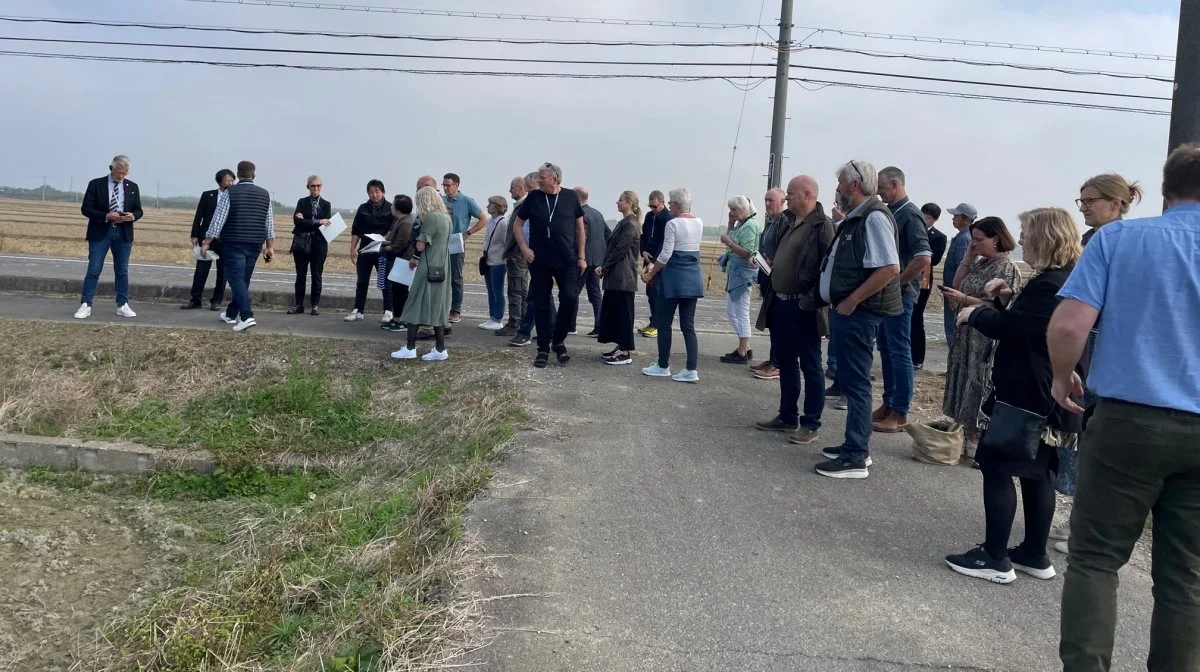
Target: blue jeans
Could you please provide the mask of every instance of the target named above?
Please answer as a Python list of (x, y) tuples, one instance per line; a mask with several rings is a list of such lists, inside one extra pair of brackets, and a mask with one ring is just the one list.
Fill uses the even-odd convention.
[(222, 257), (225, 262), (226, 277), (229, 283), (232, 296), (232, 300), (226, 311), (227, 318), (247, 320), (253, 317), (249, 287), (251, 276), (262, 248), (261, 244), (224, 242), (222, 246)]
[(507, 274), (507, 265), (502, 265), (489, 266), (485, 282), (488, 296), (489, 318), (494, 321), (499, 322), (503, 320), (506, 300), (504, 289), (504, 285)]
[(884, 388), (883, 402), (889, 408), (902, 415), (908, 415), (914, 392), (914, 374), (911, 343), (911, 328), (915, 299), (902, 296), (903, 314), (884, 319), (879, 328), (877, 341), (881, 359)]
[(464, 269), (465, 253), (450, 254), (451, 288), (452, 298), (451, 313), (461, 314), (462, 305), (464, 293), (464, 282), (463, 275)]
[(92, 304), (106, 258), (111, 250), (115, 281), (116, 306), (120, 307), (128, 302), (129, 283), (128, 278), (128, 266), (133, 242), (125, 240), (119, 227), (112, 226), (103, 240), (88, 242), (88, 265), (82, 291), (81, 303)]
[(842, 446), (842, 457), (851, 460), (865, 459), (869, 453), (868, 442), (872, 432), (872, 391), (870, 379), (874, 348), (883, 316), (868, 312), (860, 308), (847, 318), (835, 310), (831, 311), (833, 338), (838, 357), (837, 382), (847, 402), (847, 414), (845, 440)]
[[(525, 310), (520, 324), (518, 327), (518, 335), (527, 338), (531, 337), (536, 322), (534, 293), (528, 292), (525, 301)], [(549, 330), (552, 332), (557, 321), (557, 305), (551, 300), (551, 317)]]
[(685, 344), (687, 370), (697, 370), (698, 346), (694, 324), (697, 302), (697, 298), (679, 299), (660, 298), (655, 307), (656, 327), (658, 331), (657, 339), (658, 351), (658, 365), (664, 369), (669, 368), (669, 360), (671, 351), (673, 323), (677, 307), (680, 317), (680, 327)]
[(832, 316), (836, 311), (834, 306), (830, 306), (831, 324), (831, 335), (827, 346), (826, 359), (826, 368), (833, 372), (834, 372), (836, 378), (837, 365), (835, 342), (833, 332)]
[[(776, 356), (776, 364), (780, 373), (780, 399), (779, 416), (781, 421), (788, 424), (797, 424), (814, 431), (821, 427), (821, 415), (825, 401), (825, 392), (821, 362), (821, 337), (815, 312), (801, 310), (798, 301), (787, 301), (776, 297), (771, 303), (768, 317), (772, 349)], [(804, 416), (799, 415), (798, 403), (801, 391), (801, 372), (803, 372), (804, 400)]]

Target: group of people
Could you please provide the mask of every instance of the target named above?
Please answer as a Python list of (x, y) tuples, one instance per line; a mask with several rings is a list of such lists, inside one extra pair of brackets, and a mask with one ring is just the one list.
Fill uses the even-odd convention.
[[(1076, 203), (1089, 230), (1081, 239), (1069, 211), (1040, 207), (1020, 214), (1019, 240), (998, 217), (982, 217), (966, 202), (948, 210), (957, 233), (949, 242), (935, 227), (942, 209), (932, 202), (918, 208), (908, 197), (905, 172), (855, 159), (838, 167), (835, 205), (827, 214), (815, 179), (804, 174), (766, 195), (764, 224), (746, 197), (731, 199), (722, 255), (728, 313), (738, 342), (722, 361), (746, 365), (754, 358), (750, 345), (750, 294), (756, 285), (763, 299), (755, 324), (770, 334), (770, 356), (751, 370), (756, 377), (779, 380), (779, 411), (757, 428), (787, 433), (791, 444), (816, 443), (828, 395), (846, 411), (844, 437), (826, 449), (815, 473), (840, 480), (869, 477), (871, 434), (902, 432), (908, 424), (916, 371), (925, 363), (924, 307), (935, 288), (944, 298), (949, 355), (942, 412), (964, 429), (966, 462), (982, 471), (985, 543), (945, 561), (956, 573), (1010, 584), (1019, 572), (1043, 580), (1057, 575), (1046, 551), (1052, 536), (1070, 557), (1063, 594), (1061, 656), (1066, 670), (1108, 670), (1115, 628), (1117, 575), (1153, 512), (1155, 608), (1151, 637), (1150, 669), (1200, 669), (1200, 521), (1192, 514), (1200, 504), (1200, 360), (1194, 348), (1200, 309), (1200, 144), (1176, 148), (1163, 167), (1163, 216), (1122, 222), (1142, 189), (1118, 175), (1100, 175), (1084, 182)], [(489, 320), (481, 325), (526, 346), (536, 329), (536, 367), (571, 361), (565, 340), (574, 332), (579, 299), (585, 287), (597, 321), (591, 336), (612, 345), (606, 364), (629, 364), (635, 347), (634, 307), (639, 278), (645, 286), (652, 320), (637, 332), (658, 341), (658, 358), (643, 374), (699, 382), (694, 321), (697, 302), (705, 293), (699, 251), (704, 228), (687, 189), (650, 193), (645, 214), (636, 193), (625, 190), (615, 202), (622, 220), (610, 231), (582, 188), (562, 189), (562, 169), (549, 163), (510, 184), (511, 207), (504, 197), (488, 198), (486, 212), (460, 191), (458, 175), (446, 174), (440, 194), (433, 177), (421, 177), (414, 196), (385, 197), (385, 185), (373, 179), (350, 232), (350, 255), (359, 273), (354, 307), (346, 320), (361, 321), (372, 277), (384, 298), (383, 328), (408, 334), (395, 359), (414, 359), (422, 331), (436, 340), (425, 360), (446, 360), (445, 335), (461, 318), (464, 249), (451, 239), (484, 233), (479, 269), (488, 289)], [(202, 196), (192, 234), (200, 255), (190, 309), (201, 305), (209, 250), (219, 251), (218, 289), (209, 303), (219, 311), (225, 276), (233, 298), (220, 317), (239, 332), (255, 325), (247, 286), (257, 258), (274, 258), (274, 220), (269, 194), (254, 183), (255, 166), (243, 162), (216, 175), (218, 188)], [(77, 318), (88, 318), (104, 257), (111, 251), (116, 265), (118, 314), (129, 318), (127, 266), (135, 223), (142, 215), (137, 186), (126, 178), (130, 161), (118, 155), (106, 175), (90, 183), (81, 210), (88, 219), (89, 265)], [(293, 315), (304, 311), (306, 275), (312, 273), (310, 313), (317, 314), (332, 209), (314, 175), (295, 210), (292, 250), (298, 274)], [(676, 313), (687, 351), (684, 367), (672, 373), (669, 360)], [(1057, 491), (1075, 496), (1070, 525), (1052, 528)], [(876, 348), (882, 357), (883, 401), (872, 409), (872, 365)], [(1025, 539), (1009, 548), (1020, 483)], [(1011, 254), (1019, 244), (1032, 274), (1025, 278)], [(406, 282), (388, 279), (399, 262), (414, 272)], [(934, 285), (932, 269), (945, 255), (942, 283)], [(828, 337), (827, 372), (822, 365), (822, 340)]]

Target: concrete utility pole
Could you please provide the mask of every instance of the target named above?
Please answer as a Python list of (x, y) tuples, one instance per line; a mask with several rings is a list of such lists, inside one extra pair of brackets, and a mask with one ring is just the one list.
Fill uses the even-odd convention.
[[(790, 64), (790, 47), (793, 22), (793, 0), (782, 0), (779, 30), (777, 67), (770, 150), (770, 163), (768, 175), (768, 188), (781, 187), (784, 145), (787, 115), (787, 99), (789, 86)], [(1182, 0), (1186, 2), (1200, 2), (1200, 0)]]
[(1200, 31), (1200, 0), (1181, 0), (1172, 110), (1170, 123), (1169, 152), (1183, 144), (1200, 141)]
[(45, 194), (47, 183), (47, 176), (43, 176), (41, 199), (44, 203), (45, 199)]

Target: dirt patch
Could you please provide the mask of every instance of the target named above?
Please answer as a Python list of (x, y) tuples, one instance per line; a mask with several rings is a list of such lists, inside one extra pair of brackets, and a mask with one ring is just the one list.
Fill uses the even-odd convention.
[(160, 588), (178, 581), (185, 559), (208, 545), (206, 533), (163, 504), (43, 486), (30, 482), (26, 474), (15, 471), (0, 471), (0, 566), (5, 567), (5, 580), (0, 583), (0, 613), (8, 615), (0, 621), (0, 657), (14, 670), (64, 670), (79, 661), (73, 653), (99, 636), (100, 629), (115, 616), (133, 609)]

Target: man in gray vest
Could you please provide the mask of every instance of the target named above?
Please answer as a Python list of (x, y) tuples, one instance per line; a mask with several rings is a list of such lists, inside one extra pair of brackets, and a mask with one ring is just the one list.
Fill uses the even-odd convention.
[(831, 306), (832, 344), (837, 354), (838, 383), (847, 401), (847, 418), (844, 444), (822, 451), (828, 461), (816, 465), (816, 473), (832, 478), (861, 479), (869, 476), (870, 458), (868, 444), (872, 432), (870, 372), (880, 325), (886, 318), (902, 314), (903, 308), (899, 279), (900, 269), (896, 223), (891, 212), (878, 196), (878, 173), (869, 162), (853, 160), (838, 168), (837, 207), (846, 214), (822, 267), (819, 290), (822, 301)]
[(268, 191), (253, 183), (255, 176), (255, 165), (247, 160), (237, 164), (238, 183), (220, 194), (216, 210), (201, 249), (202, 256), (206, 253), (213, 240), (220, 238), (227, 277), (232, 295), (232, 301), (226, 312), (220, 314), (223, 321), (232, 325), (235, 332), (242, 332), (256, 325), (251, 305), (249, 284), (259, 253), (263, 253), (265, 262), (270, 263), (275, 255), (275, 234), (272, 202)]

